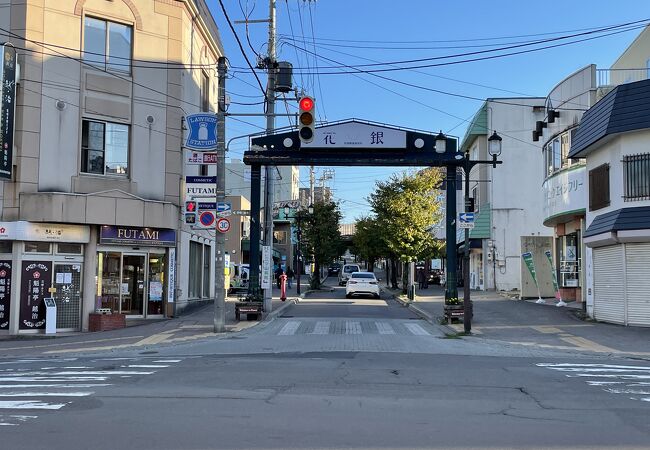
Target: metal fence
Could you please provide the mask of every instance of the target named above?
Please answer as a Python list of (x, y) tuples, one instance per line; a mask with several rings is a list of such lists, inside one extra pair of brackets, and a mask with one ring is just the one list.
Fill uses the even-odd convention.
[(596, 69), (597, 81), (597, 87), (614, 86), (627, 83), (644, 80), (649, 78), (650, 68), (643, 68), (639, 69)]
[(624, 156), (623, 161), (625, 191), (624, 196), (624, 201), (639, 200), (646, 200), (650, 199), (650, 153), (645, 154), (629, 155)]

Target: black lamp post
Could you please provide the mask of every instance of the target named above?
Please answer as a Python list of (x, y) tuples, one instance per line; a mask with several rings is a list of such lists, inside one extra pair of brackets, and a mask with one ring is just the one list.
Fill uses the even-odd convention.
[[(296, 267), (296, 289), (297, 295), (301, 295), (301, 283), (302, 261), (301, 241), (302, 235), (302, 215), (304, 212), (304, 210), (298, 210), (297, 215), (293, 217), (289, 217), (290, 208), (286, 207), (284, 209), (286, 219), (287, 218), (294, 218), (297, 223), (297, 247), (296, 254), (295, 258), (297, 262)], [(310, 215), (313, 214), (313, 207), (311, 204), (308, 208), (308, 212)]]

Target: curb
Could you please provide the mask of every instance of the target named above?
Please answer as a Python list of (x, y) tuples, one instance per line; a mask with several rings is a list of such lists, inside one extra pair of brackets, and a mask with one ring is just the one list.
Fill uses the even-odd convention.
[(411, 310), (417, 315), (431, 324), (436, 326), (440, 328), (445, 335), (456, 335), (459, 333), (455, 329), (447, 325), (440, 323), (437, 317), (424, 310), (417, 306), (411, 301), (407, 301), (401, 298), (397, 295), (389, 291), (385, 291), (390, 295), (393, 300), (395, 300), (404, 306), (409, 308)]

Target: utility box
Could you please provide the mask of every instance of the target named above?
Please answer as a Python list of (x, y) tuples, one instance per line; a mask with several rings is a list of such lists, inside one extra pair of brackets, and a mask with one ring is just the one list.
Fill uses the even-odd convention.
[(45, 298), (44, 301), (46, 309), (46, 323), (45, 334), (55, 334), (57, 327), (57, 307), (54, 298)]
[(292, 91), (293, 87), (292, 82), (293, 69), (291, 63), (284, 61), (280, 61), (282, 62), (278, 62), (277, 75), (276, 79), (275, 90), (278, 92), (286, 93)]

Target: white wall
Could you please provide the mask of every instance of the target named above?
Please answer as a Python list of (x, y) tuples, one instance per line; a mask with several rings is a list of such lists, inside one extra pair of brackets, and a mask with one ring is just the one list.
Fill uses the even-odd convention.
[[(489, 134), (495, 129), (502, 138), (502, 153), (500, 158), (504, 162), (495, 169), (487, 165), (487, 178), (493, 181), (487, 185), (488, 197), (492, 210), (492, 236), (497, 256), (496, 273), (496, 288), (500, 290), (519, 289), (521, 280), (521, 236), (552, 236), (552, 230), (543, 226), (542, 199), (539, 194), (543, 180), (540, 168), (543, 164), (540, 142), (532, 142), (531, 132), (535, 127), (535, 121), (544, 119), (544, 112), (533, 112), (532, 106), (544, 106), (544, 99), (503, 99), (504, 102), (531, 105), (531, 107), (523, 107), (488, 101), (488, 122)], [(486, 287), (492, 287), (494, 276), (491, 264), (484, 264)], [(488, 158), (487, 153), (481, 157)]]

